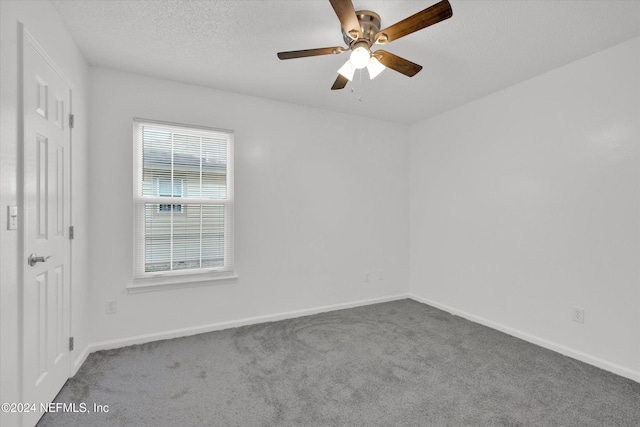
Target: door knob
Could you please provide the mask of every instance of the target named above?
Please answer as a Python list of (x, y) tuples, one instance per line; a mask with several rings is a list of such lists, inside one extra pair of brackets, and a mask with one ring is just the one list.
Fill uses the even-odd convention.
[(28, 263), (30, 266), (34, 266), (39, 262), (45, 262), (50, 258), (53, 256), (46, 256), (48, 257), (41, 256), (39, 257), (35, 254), (30, 254), (28, 258)]

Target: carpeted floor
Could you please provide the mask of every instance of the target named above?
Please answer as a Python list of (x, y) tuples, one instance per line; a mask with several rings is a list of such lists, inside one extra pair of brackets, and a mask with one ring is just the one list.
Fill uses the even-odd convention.
[(640, 384), (412, 300), (402, 300), (146, 344), (91, 354), (76, 376), (68, 381), (55, 402), (85, 404), (91, 412), (93, 404), (108, 405), (109, 413), (46, 413), (38, 425), (48, 426), (350, 426), (640, 426)]

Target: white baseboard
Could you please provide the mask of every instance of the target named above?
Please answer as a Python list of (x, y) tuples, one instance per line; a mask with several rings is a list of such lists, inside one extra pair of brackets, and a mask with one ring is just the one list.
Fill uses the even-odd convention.
[(86, 346), (78, 355), (73, 362), (72, 371), (70, 376), (73, 377), (78, 371), (87, 358), (90, 353), (90, 346)]
[(408, 297), (414, 300), (464, 318), (473, 322), (489, 327), (534, 344), (608, 371), (640, 383), (640, 372), (607, 361), (590, 355), (585, 353), (547, 340), (507, 326), (434, 301), (411, 294)]
[(141, 335), (119, 339), (99, 342), (90, 344), (86, 350), (85, 360), (90, 352), (102, 350), (112, 349), (155, 341), (176, 338), (243, 326), (300, 317), (320, 313), (391, 301), (410, 298), (409, 294), (400, 294), (391, 296), (338, 304), (317, 307), (248, 318), (192, 327)]

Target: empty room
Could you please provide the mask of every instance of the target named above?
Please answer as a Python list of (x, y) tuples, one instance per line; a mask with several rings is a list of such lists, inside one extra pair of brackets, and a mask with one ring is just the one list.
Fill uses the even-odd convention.
[(640, 0), (237, 0), (1, 0), (0, 7), (0, 426), (640, 426)]

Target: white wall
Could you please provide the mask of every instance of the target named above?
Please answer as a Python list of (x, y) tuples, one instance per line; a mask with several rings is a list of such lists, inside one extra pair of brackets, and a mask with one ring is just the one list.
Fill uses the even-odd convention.
[[(640, 381), (640, 182), (639, 178), (640, 66), (640, 39), (636, 38), (449, 112), (410, 127), (411, 272), (409, 289), (424, 301), (609, 369)], [(571, 321), (574, 305), (585, 309), (585, 324)]]
[[(408, 287), (408, 128), (404, 126), (183, 84), (96, 68), (91, 69), (92, 148), (91, 153), (91, 223), (92, 227), (91, 282), (92, 342), (99, 348), (140, 341), (140, 337), (160, 337), (177, 330), (200, 331), (200, 327), (251, 318), (406, 294)], [(129, 295), (125, 287), (132, 281), (132, 119), (137, 117), (235, 130), (235, 262), (240, 279), (233, 283)], [(119, 306), (116, 314), (105, 315), (105, 301), (114, 298)], [(364, 271), (372, 272), (371, 282), (364, 283)], [(377, 270), (384, 270), (383, 280), (378, 280)]]
[[(88, 186), (87, 182), (88, 134), (88, 66), (53, 8), (48, 2), (4, 1), (0, 2), (0, 225), (0, 367), (1, 371), (0, 392), (0, 402), (19, 402), (20, 363), (19, 346), (20, 319), (18, 309), (20, 302), (19, 273), (24, 261), (18, 253), (19, 231), (7, 231), (7, 205), (18, 205), (18, 139), (17, 126), (19, 113), (18, 106), (18, 77), (21, 69), (18, 60), (18, 23), (22, 22), (27, 29), (44, 48), (71, 82), (73, 93), (72, 105), (76, 118), (76, 126), (72, 135), (72, 201), (72, 220), (78, 231), (77, 238), (72, 244), (72, 333), (75, 337), (77, 350), (73, 352), (73, 357), (78, 364), (83, 360), (82, 350), (88, 347), (87, 313), (88, 289)], [(17, 419), (3, 413), (0, 417), (2, 426), (11, 426), (17, 424)]]

